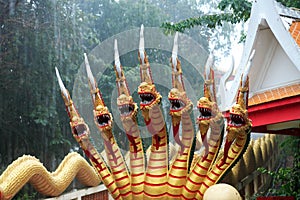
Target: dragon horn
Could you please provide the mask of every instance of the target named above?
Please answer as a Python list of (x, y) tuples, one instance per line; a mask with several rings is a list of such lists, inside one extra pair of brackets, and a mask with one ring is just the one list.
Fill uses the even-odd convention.
[(102, 98), (102, 95), (97, 85), (97, 83), (91, 71), (91, 70), (88, 59), (86, 54), (84, 53), (85, 60), (85, 64), (88, 78), (89, 86), (90, 86), (90, 90), (92, 97), (95, 110), (96, 110), (97, 106), (102, 105), (100, 106), (105, 106), (105, 104)]
[(185, 92), (184, 85), (182, 78), (182, 73), (181, 64), (177, 56), (178, 54), (178, 32), (175, 33), (175, 34), (172, 53), (171, 59), (172, 73), (172, 84), (173, 88), (177, 88), (180, 92)]
[(213, 49), (210, 53), (205, 66), (205, 77), (204, 92), (204, 96), (208, 98), (210, 100), (214, 102), (216, 101), (215, 87), (214, 82), (214, 72), (213, 68), (214, 62), (214, 58)]
[(127, 82), (124, 73), (122, 69), (122, 66), (120, 62), (118, 49), (117, 40), (115, 40), (114, 45), (114, 49), (115, 55), (114, 53), (115, 59), (114, 57), (115, 61), (114, 68), (116, 75), (117, 88), (118, 88), (119, 95), (124, 94), (128, 96), (130, 96), (130, 92), (128, 87), (127, 86)]
[(144, 43), (144, 27), (142, 23), (140, 33), (139, 49), (139, 53), (140, 59), (139, 57), (141, 64), (145, 64), (145, 56), (144, 52), (145, 54)]
[(255, 54), (255, 50), (253, 50), (249, 58), (243, 74), (242, 74), (239, 91), (237, 99), (237, 103), (244, 107), (244, 108), (248, 108), (248, 104), (249, 86), (249, 79), (248, 75), (251, 67), (253, 58)]
[(141, 82), (146, 82), (150, 84), (153, 84), (153, 80), (152, 78), (150, 66), (147, 56), (144, 46), (144, 27), (145, 26), (141, 25), (140, 35), (139, 48), (138, 54), (138, 58), (140, 62), (140, 70)]
[(178, 32), (176, 32), (175, 35), (173, 45), (172, 55), (171, 60), (172, 58), (172, 64), (175, 69), (177, 67), (177, 63), (178, 47)]
[(66, 104), (68, 104), (70, 101), (71, 100), (70, 97), (68, 90), (66, 89), (62, 81), (61, 77), (57, 68), (56, 66), (55, 68), (56, 74), (58, 81), (61, 91), (63, 98)]
[(63, 98), (66, 108), (70, 121), (76, 121), (75, 119), (81, 118), (75, 107), (68, 91), (65, 87), (62, 81), (61, 77), (57, 68), (55, 67), (56, 74), (60, 88), (61, 92), (61, 94)]

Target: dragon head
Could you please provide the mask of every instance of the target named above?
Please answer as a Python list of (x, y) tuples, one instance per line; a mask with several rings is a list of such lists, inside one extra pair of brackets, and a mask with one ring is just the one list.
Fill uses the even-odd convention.
[(88, 140), (90, 133), (89, 129), (87, 125), (84, 121), (82, 117), (80, 117), (80, 115), (75, 107), (68, 91), (65, 87), (61, 79), (58, 69), (56, 67), (56, 73), (61, 91), (61, 92), (66, 108), (70, 121), (70, 125), (72, 132), (73, 136), (77, 142), (83, 146), (84, 149), (85, 147), (85, 143), (84, 141)]
[(96, 124), (100, 132), (105, 135), (107, 139), (112, 135), (112, 126), (113, 118), (107, 107), (106, 107), (102, 97), (102, 95), (99, 89), (92, 73), (90, 67), (87, 56), (88, 55), (84, 54), (85, 60), (86, 69), (89, 83), (90, 89), (91, 94), (94, 107), (93, 111), (95, 124)]
[(205, 75), (204, 92), (204, 96), (199, 99), (197, 103), (197, 107), (199, 111), (199, 115), (197, 119), (197, 122), (199, 126), (200, 132), (203, 138), (205, 136), (209, 128), (212, 124), (212, 122), (217, 121), (219, 121), (223, 119), (223, 117), (221, 113), (218, 108), (216, 100), (214, 80), (214, 72), (213, 68), (214, 60), (213, 50), (210, 54), (206, 63), (205, 70)]
[(120, 111), (120, 116), (123, 121), (135, 119), (136, 115), (137, 115), (138, 109), (137, 105), (133, 100), (132, 96), (128, 96), (124, 94), (122, 94), (117, 98), (117, 102), (119, 113)]
[(183, 151), (185, 145), (182, 142), (179, 136), (179, 128), (181, 121), (181, 117), (185, 114), (190, 113), (193, 107), (191, 100), (187, 97), (186, 93), (182, 76), (182, 72), (181, 65), (180, 61), (177, 56), (178, 50), (178, 32), (176, 32), (174, 39), (172, 54), (170, 61), (172, 69), (172, 84), (173, 88), (169, 91), (168, 97), (170, 104), (170, 111), (169, 113), (172, 118), (173, 132), (174, 138), (176, 143), (181, 146), (181, 151)]
[[(233, 133), (228, 135), (236, 135), (240, 132), (244, 132), (248, 133), (251, 127), (252, 126), (251, 121), (248, 117), (248, 110), (247, 112), (248, 106), (249, 82), (249, 78), (248, 76), (252, 61), (253, 58), (255, 53), (254, 49), (251, 54), (244, 72), (241, 78), (240, 85), (236, 101), (236, 104), (230, 109), (228, 123), (227, 129), (228, 133)], [(231, 139), (233, 138), (229, 138), (229, 140)]]
[(94, 111), (93, 110), (94, 115), (94, 119), (97, 126), (100, 131), (104, 133), (110, 132), (112, 130), (112, 126), (113, 118), (107, 107), (104, 105), (103, 105), (99, 104), (101, 105), (96, 105)]
[(173, 117), (181, 117), (184, 111), (185, 112), (189, 111), (192, 107), (193, 106), (191, 100), (187, 97), (182, 76), (182, 72), (181, 65), (180, 61), (177, 56), (178, 52), (178, 32), (175, 34), (173, 47), (172, 54), (170, 61), (172, 69), (172, 84), (173, 88), (170, 91), (168, 97), (169, 101), (171, 105), (170, 110), (170, 115)]
[(197, 107), (199, 111), (199, 115), (197, 118), (197, 122), (199, 126), (200, 132), (202, 134), (208, 133), (207, 132), (210, 124), (210, 120), (216, 115), (216, 102), (213, 102), (208, 99), (210, 98), (205, 97), (201, 97), (197, 103)]
[[(233, 143), (237, 138), (247, 141), (246, 137), (247, 138), (249, 138), (249, 135), (251, 131), (251, 125), (252, 127), (251, 121), (248, 117), (248, 105), (249, 83), (249, 78), (248, 76), (250, 69), (253, 57), (254, 57), (255, 50), (253, 50), (251, 55), (250, 56), (244, 71), (241, 77), (240, 84), (237, 97), (236, 102), (232, 107), (229, 112), (229, 116), (227, 121), (227, 131), (226, 140), (224, 146), (224, 152), (223, 157), (221, 161), (220, 166), (224, 164), (229, 156), (230, 148)], [(239, 159), (239, 156), (236, 158)]]
[(84, 141), (87, 141), (89, 137), (90, 133), (89, 128), (82, 118), (77, 115), (74, 115), (74, 116), (70, 118), (70, 125), (72, 132), (73, 136), (77, 142), (81, 145), (83, 149), (87, 149), (86, 145), (85, 147), (86, 142)]
[(151, 70), (147, 55), (144, 46), (144, 32), (143, 34), (144, 29), (143, 25), (141, 26), (140, 35), (138, 57), (140, 64), (140, 71), (141, 83), (138, 88), (138, 94), (141, 100), (140, 105), (140, 109), (145, 112), (152, 108), (153, 106), (157, 105), (161, 102), (161, 98), (162, 98), (159, 92), (157, 91), (152, 78), (151, 74)]
[(251, 125), (251, 121), (248, 117), (248, 112), (244, 105), (237, 103), (230, 109), (227, 127), (227, 131), (234, 134), (232, 135), (234, 135), (240, 132), (248, 132), (252, 124)]
[(157, 105), (161, 102), (161, 98), (162, 98), (160, 94), (156, 89), (155, 85), (150, 83), (144, 82), (143, 82), (139, 85), (138, 89), (138, 93), (141, 100), (140, 105), (141, 110), (148, 110), (155, 105)]
[(70, 124), (73, 135), (77, 141), (81, 140), (82, 138), (90, 136), (89, 135), (89, 130), (83, 119), (83, 117), (82, 119), (77, 111), (76, 111), (72, 101), (70, 101), (70, 104), (66, 106), (68, 110), (70, 120)]
[(117, 40), (115, 40), (114, 48), (115, 54), (115, 63), (114, 68), (116, 75), (116, 82), (119, 96), (118, 96), (117, 100), (117, 104), (120, 115), (122, 121), (130, 120), (134, 120), (135, 121), (137, 113), (137, 106), (132, 97), (130, 94), (130, 91), (128, 87), (127, 88), (127, 83), (126, 78), (122, 69), (122, 66), (120, 62), (118, 48), (117, 44)]
[(248, 114), (247, 110), (243, 108), (244, 107), (239, 104), (235, 104), (230, 110), (230, 114), (229, 119), (228, 126), (233, 127), (241, 127), (246, 125), (247, 124)]
[(184, 91), (182, 92), (180, 91), (176, 88), (172, 88), (169, 93), (168, 98), (171, 106), (170, 107), (170, 115), (175, 117), (179, 117), (181, 116), (183, 112), (185, 112), (189, 111), (192, 107), (193, 105), (190, 99), (188, 98), (187, 97), (185, 92)]

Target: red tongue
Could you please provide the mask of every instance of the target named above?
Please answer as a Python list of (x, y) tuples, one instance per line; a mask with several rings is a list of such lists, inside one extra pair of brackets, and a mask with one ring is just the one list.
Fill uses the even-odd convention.
[(184, 149), (184, 145), (181, 141), (179, 135), (179, 127), (180, 123), (179, 123), (175, 125), (173, 125), (173, 134), (175, 142), (181, 147), (181, 155)]

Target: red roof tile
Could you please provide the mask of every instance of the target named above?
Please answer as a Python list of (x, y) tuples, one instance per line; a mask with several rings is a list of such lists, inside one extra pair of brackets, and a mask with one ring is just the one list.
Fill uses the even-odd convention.
[(292, 36), (298, 45), (299, 47), (300, 45), (300, 21), (293, 21), (290, 27), (289, 31)]
[(248, 105), (250, 106), (264, 103), (272, 101), (289, 97), (294, 96), (300, 95), (300, 83), (298, 84), (296, 84), (275, 89), (266, 91), (262, 93), (255, 94), (253, 97), (249, 98)]

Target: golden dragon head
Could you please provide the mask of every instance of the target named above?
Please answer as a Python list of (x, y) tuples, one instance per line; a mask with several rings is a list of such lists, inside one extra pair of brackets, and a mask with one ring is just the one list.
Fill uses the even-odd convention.
[(197, 103), (197, 107), (199, 111), (199, 115), (197, 119), (197, 121), (201, 135), (202, 139), (206, 136), (207, 132), (212, 121), (219, 121), (223, 120), (223, 117), (221, 113), (218, 108), (218, 106), (216, 100), (215, 90), (214, 75), (213, 67), (214, 59), (213, 52), (211, 52), (206, 63), (205, 68), (205, 73), (204, 78), (205, 76), (204, 91), (204, 96), (199, 99)]
[(193, 105), (191, 101), (187, 96), (185, 89), (184, 84), (182, 77), (182, 72), (181, 65), (180, 61), (177, 56), (178, 48), (178, 33), (176, 33), (174, 38), (174, 42), (171, 60), (170, 60), (172, 68), (172, 87), (173, 87), (170, 91), (168, 97), (169, 100), (171, 105), (170, 110), (170, 115), (173, 117), (181, 117), (182, 113), (189, 111), (192, 109)]
[(88, 140), (90, 133), (89, 129), (87, 125), (84, 121), (83, 119), (77, 111), (68, 91), (65, 87), (61, 79), (59, 72), (57, 68), (54, 69), (56, 69), (56, 73), (61, 91), (61, 92), (66, 108), (70, 121), (70, 125), (72, 132), (73, 136), (75, 139), (80, 145), (81, 143), (84, 149), (85, 145), (85, 142), (84, 141)]
[(115, 63), (114, 68), (116, 75), (116, 81), (118, 92), (117, 104), (120, 115), (122, 121), (132, 120), (136, 121), (136, 117), (138, 110), (137, 104), (134, 101), (131, 95), (130, 96), (130, 91), (127, 85), (126, 77), (125, 77), (123, 69), (119, 59), (119, 54), (117, 44), (117, 40), (115, 40), (115, 44), (114, 48), (115, 52)]
[(170, 109), (169, 114), (171, 115), (172, 119), (173, 132), (174, 138), (177, 144), (180, 145), (182, 150), (183, 150), (184, 145), (180, 139), (179, 136), (179, 128), (181, 120), (182, 115), (188, 113), (192, 112), (193, 105), (191, 101), (187, 96), (185, 89), (183, 80), (182, 75), (181, 63), (177, 56), (178, 54), (178, 32), (176, 32), (174, 39), (172, 54), (170, 61), (172, 69), (172, 87), (173, 87), (170, 91), (168, 95), (168, 97), (170, 104)]
[[(251, 128), (252, 124), (250, 119), (248, 117), (248, 106), (249, 84), (249, 78), (248, 76), (252, 62), (255, 52), (255, 50), (253, 50), (249, 58), (247, 65), (243, 74), (241, 78), (239, 91), (238, 92), (236, 103), (230, 110), (229, 115), (227, 130), (229, 134), (227, 135), (236, 135), (240, 132), (244, 132), (248, 133)], [(230, 137), (229, 140), (231, 139)]]
[(93, 102), (94, 108), (93, 112), (94, 116), (94, 120), (100, 132), (105, 135), (108, 140), (111, 137), (112, 133), (112, 128), (113, 118), (111, 114), (105, 104), (103, 100), (102, 95), (92, 74), (88, 60), (87, 56), (88, 55), (84, 54), (85, 58), (85, 62), (87, 73), (90, 89), (91, 94)]
[(140, 64), (140, 69), (141, 83), (138, 88), (138, 93), (141, 100), (140, 105), (140, 109), (144, 112), (148, 110), (152, 107), (159, 104), (161, 101), (162, 96), (160, 94), (156, 89), (156, 88), (153, 82), (150, 65), (148, 60), (146, 52), (144, 48), (144, 37), (143, 33), (144, 29), (143, 24), (141, 27), (139, 48), (138, 57)]
[[(248, 76), (255, 50), (253, 50), (241, 79), (237, 97), (236, 104), (232, 106), (229, 112), (229, 116), (227, 120), (228, 121), (227, 126), (227, 133), (225, 142), (224, 147), (223, 157), (220, 162), (219, 167), (226, 163), (230, 153), (229, 149), (230, 149), (233, 144), (237, 141), (241, 140), (241, 139), (245, 141), (249, 140), (249, 135), (251, 131), (252, 126), (251, 121), (248, 117), (248, 102), (249, 84), (249, 80)], [(237, 154), (236, 159), (238, 159), (241, 157)], [(248, 144), (244, 144), (245, 149), (247, 145)]]
[(227, 130), (229, 133), (233, 133), (233, 135), (235, 135), (240, 132), (248, 132), (248, 131), (252, 125), (251, 121), (248, 117), (248, 110), (247, 112), (248, 105), (248, 101), (249, 81), (248, 76), (245, 80), (245, 84), (241, 79), (240, 86), (241, 84), (239, 91), (236, 104), (232, 106), (229, 113), (229, 117), (228, 121)]

